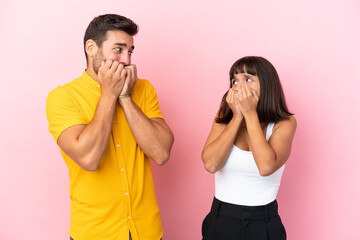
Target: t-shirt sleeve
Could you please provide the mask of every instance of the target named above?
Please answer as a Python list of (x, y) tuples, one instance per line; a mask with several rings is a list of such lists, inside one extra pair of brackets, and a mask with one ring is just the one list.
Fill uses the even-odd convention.
[(146, 81), (146, 103), (145, 114), (147, 118), (160, 118), (164, 119), (164, 117), (162, 116), (158, 100), (155, 89), (154, 88), (149, 81)]
[(51, 92), (48, 96), (46, 103), (46, 112), (49, 125), (48, 129), (57, 143), (59, 137), (63, 131), (70, 127), (77, 125), (83, 124), (87, 124), (86, 120), (76, 106), (70, 94), (66, 90), (61, 87), (58, 87)]

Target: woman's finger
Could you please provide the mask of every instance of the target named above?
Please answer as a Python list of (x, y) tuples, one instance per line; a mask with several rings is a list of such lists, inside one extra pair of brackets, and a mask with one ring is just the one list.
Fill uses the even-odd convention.
[(252, 93), (256, 100), (259, 101), (259, 97), (257, 93), (254, 89), (250, 89), (252, 90)]
[(244, 87), (245, 93), (246, 91), (246, 96), (249, 97), (253, 96), (253, 94), (249, 86), (245, 85)]

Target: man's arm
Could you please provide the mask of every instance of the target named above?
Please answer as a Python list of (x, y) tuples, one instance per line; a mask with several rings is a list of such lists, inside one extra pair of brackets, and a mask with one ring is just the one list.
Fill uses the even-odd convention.
[(164, 120), (159, 118), (147, 118), (138, 106), (134, 103), (130, 97), (124, 97), (130, 94), (137, 80), (136, 67), (135, 65), (126, 66), (127, 74), (125, 84), (118, 100), (124, 111), (128, 123), (137, 143), (145, 154), (159, 165), (165, 164), (169, 158), (172, 145), (173, 145), (174, 137), (170, 129)]
[(76, 125), (65, 130), (58, 138), (58, 146), (73, 160), (81, 167), (85, 170), (92, 171), (96, 170), (101, 159), (107, 148), (111, 132), (113, 119), (118, 97), (124, 85), (126, 71), (123, 71), (124, 66), (114, 61), (108, 60), (99, 67), (98, 81), (101, 87), (102, 92), (95, 112), (94, 117), (90, 123), (86, 125)]
[(137, 143), (145, 154), (151, 159), (155, 161), (158, 165), (162, 165), (166, 163), (170, 156), (171, 149), (174, 139), (173, 135), (170, 129), (166, 123), (164, 119), (154, 118), (148, 119), (144, 114), (133, 101), (129, 98), (121, 99), (121, 104), (124, 110), (127, 121), (132, 132), (135, 138)]

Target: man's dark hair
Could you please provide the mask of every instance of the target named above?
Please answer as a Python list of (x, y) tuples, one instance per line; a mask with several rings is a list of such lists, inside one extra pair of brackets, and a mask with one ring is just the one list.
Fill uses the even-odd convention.
[(93, 19), (90, 23), (86, 30), (84, 37), (84, 49), (87, 62), (88, 60), (86, 50), (86, 41), (90, 39), (94, 40), (99, 48), (101, 48), (102, 44), (106, 39), (107, 31), (114, 30), (120, 30), (132, 36), (138, 33), (138, 26), (132, 20), (120, 15), (114, 14), (104, 14), (106, 15), (101, 15)]
[[(245, 72), (258, 77), (260, 82), (260, 94), (257, 109), (258, 116), (261, 123), (265, 123), (276, 122), (294, 114), (289, 112), (285, 100), (285, 98), (279, 77), (275, 68), (269, 61), (262, 57), (248, 56), (249, 57), (244, 57), (236, 61), (232, 66), (229, 73), (230, 77), (230, 89), (232, 86), (232, 80), (236, 74), (245, 73)], [(221, 105), (215, 121), (218, 123), (229, 123), (233, 116), (232, 111), (228, 105), (226, 99), (228, 92), (226, 92), (222, 99)]]

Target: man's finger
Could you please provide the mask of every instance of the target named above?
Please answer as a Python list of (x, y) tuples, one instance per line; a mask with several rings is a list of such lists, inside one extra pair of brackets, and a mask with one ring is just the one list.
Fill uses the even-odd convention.
[(127, 73), (126, 69), (124, 68), (123, 68), (120, 75), (121, 81), (125, 81)]
[(134, 69), (130, 68), (126, 70), (128, 71), (127, 74), (128, 74), (127, 77), (131, 83), (133, 80), (133, 70)]
[(119, 76), (117, 77), (121, 78), (121, 75), (123, 71), (124, 67), (124, 65), (120, 63), (117, 67), (117, 68), (114, 75)]
[(134, 79), (137, 80), (137, 68), (135, 64), (133, 64), (133, 67)]
[(119, 62), (115, 61), (114, 60), (110, 68), (110, 71), (114, 73), (116, 72), (118, 65), (119, 67)]
[(110, 68), (112, 65), (113, 60), (107, 59), (109, 60), (105, 60), (104, 69), (106, 70), (110, 69)]
[(105, 64), (105, 61), (102, 61), (100, 67), (99, 66), (98, 72), (102, 72), (103, 69)]

